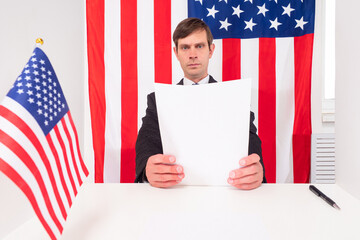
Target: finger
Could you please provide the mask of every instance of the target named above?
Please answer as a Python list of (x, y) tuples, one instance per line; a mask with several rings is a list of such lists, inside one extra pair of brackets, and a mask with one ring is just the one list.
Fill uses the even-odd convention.
[(248, 156), (241, 159), (240, 158), (239, 165), (243, 167), (246, 166), (253, 164), (260, 161), (260, 159), (259, 155), (254, 153), (255, 154), (252, 154)]
[(228, 183), (235, 186), (235, 185), (248, 184), (254, 183), (257, 182), (261, 182), (262, 178), (259, 173), (250, 175), (240, 178), (235, 179), (229, 178), (228, 179)]
[(258, 162), (251, 165), (246, 166), (238, 169), (232, 170), (229, 174), (229, 178), (234, 179), (236, 179), (262, 172), (262, 165)]
[(174, 164), (176, 162), (176, 158), (174, 156), (170, 155), (156, 154), (158, 155), (154, 155), (149, 158), (148, 161), (149, 162), (152, 164)]
[(179, 165), (169, 165), (159, 164), (157, 165), (153, 165), (150, 169), (149, 168), (150, 172), (162, 174), (163, 173), (175, 174), (179, 174), (183, 173), (183, 167)]
[(180, 181), (186, 176), (183, 173), (181, 174), (155, 174), (151, 175), (151, 182), (161, 182), (176, 181)]
[(253, 182), (255, 183), (250, 183), (244, 184), (232, 185), (235, 187), (242, 190), (251, 190), (256, 188), (260, 186), (261, 186), (261, 182)]
[(165, 188), (173, 186), (178, 184), (182, 181), (170, 181), (166, 182), (155, 182), (149, 183), (152, 185), (150, 186), (161, 188)]

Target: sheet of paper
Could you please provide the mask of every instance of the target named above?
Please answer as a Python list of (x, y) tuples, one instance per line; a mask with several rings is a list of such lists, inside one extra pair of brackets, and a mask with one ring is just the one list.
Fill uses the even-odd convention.
[(181, 184), (188, 185), (227, 185), (227, 179), (230, 171), (239, 167), (238, 163), (241, 158), (248, 155), (249, 124), (250, 116), (251, 79), (241, 79), (232, 81), (190, 86), (159, 84), (155, 83), (155, 92), (160, 130), (164, 154), (170, 154), (175, 156), (178, 164), (180, 164), (184, 167), (185, 177)]

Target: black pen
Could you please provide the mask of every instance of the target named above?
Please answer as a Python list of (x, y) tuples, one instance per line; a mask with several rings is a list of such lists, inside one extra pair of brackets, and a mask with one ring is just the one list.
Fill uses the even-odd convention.
[(321, 198), (330, 205), (335, 208), (339, 210), (340, 210), (340, 208), (333, 200), (328, 197), (318, 189), (315, 186), (311, 185), (310, 184), (309, 188), (314, 194)]

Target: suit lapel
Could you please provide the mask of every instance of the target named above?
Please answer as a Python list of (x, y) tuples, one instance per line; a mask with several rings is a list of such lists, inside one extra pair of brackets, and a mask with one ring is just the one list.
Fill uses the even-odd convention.
[(217, 82), (210, 74), (209, 77), (209, 83), (216, 83)]

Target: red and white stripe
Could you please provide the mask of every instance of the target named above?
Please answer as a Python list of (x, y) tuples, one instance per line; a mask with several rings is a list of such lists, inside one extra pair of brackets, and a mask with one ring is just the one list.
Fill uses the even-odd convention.
[(83, 179), (89, 174), (83, 162), (79, 148), (77, 134), (70, 112), (67, 113), (64, 117), (46, 137), (39, 125), (26, 109), (22, 107), (19, 103), (6, 96), (0, 107), (0, 170), (12, 180), (25, 194), (33, 207), (36, 214), (51, 238), (54, 239), (59, 238), (63, 229), (63, 225), (67, 217), (67, 213), (70, 208)]
[[(147, 0), (130, 1), (88, 0), (87, 5), (89, 77), (89, 92), (95, 162), (95, 182), (132, 182), (135, 177), (135, 152), (134, 148), (138, 129), (141, 127), (141, 119), (145, 114), (147, 94), (153, 91), (153, 82), (169, 83), (176, 84), (184, 75), (173, 52), (172, 33), (179, 22), (187, 17), (187, 1)], [(268, 182), (305, 182), (309, 181), (311, 121), (310, 115), (311, 67), (313, 33), (302, 37), (274, 39), (233, 39), (215, 40), (215, 51), (209, 65), (209, 73), (218, 81), (252, 77), (252, 109), (255, 113), (258, 133), (262, 141), (263, 155)]]

